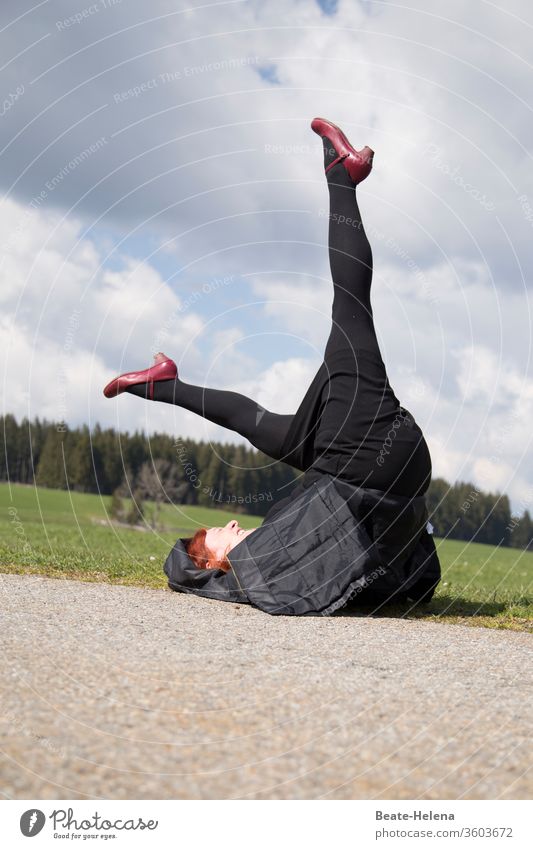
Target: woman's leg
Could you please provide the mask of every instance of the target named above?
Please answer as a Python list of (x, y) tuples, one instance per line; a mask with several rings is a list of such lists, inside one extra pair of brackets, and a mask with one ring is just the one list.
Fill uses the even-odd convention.
[[(363, 226), (356, 195), (356, 188), (341, 161), (328, 172), (327, 179), (330, 198), (329, 255), (334, 291), (331, 332), (326, 345), (324, 360), (333, 373), (324, 394), (324, 401), (314, 443), (315, 455), (313, 466), (322, 471), (329, 471), (355, 484), (393, 492), (411, 497), (426, 490), (431, 476), (431, 459), (422, 432), (410, 415), (402, 416), (402, 408), (389, 383), (375, 331), (370, 298), (372, 275), (372, 251)], [(325, 163), (331, 157), (325, 140)], [(348, 353), (340, 358), (334, 356), (340, 352)]]
[[(272, 413), (244, 395), (234, 392), (207, 388), (185, 383), (179, 379), (158, 382), (154, 384), (154, 400), (176, 405), (193, 412), (217, 424), (239, 433), (251, 442), (254, 447), (276, 460), (281, 459), (281, 447), (294, 416)], [(139, 397), (148, 398), (148, 383), (130, 386), (126, 391)]]
[[(372, 351), (381, 357), (374, 326), (370, 297), (373, 264), (371, 247), (364, 229), (356, 195), (356, 188), (341, 161), (328, 172), (327, 179), (330, 198), (329, 237), (329, 258), (334, 290), (332, 313), (332, 327), (325, 351), (325, 360), (335, 349), (350, 348)], [(328, 165), (329, 149), (325, 139), (325, 160)]]

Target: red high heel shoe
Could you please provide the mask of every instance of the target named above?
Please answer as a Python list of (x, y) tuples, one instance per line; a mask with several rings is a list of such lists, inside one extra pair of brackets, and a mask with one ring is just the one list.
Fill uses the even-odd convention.
[(325, 137), (330, 141), (338, 154), (337, 158), (326, 167), (325, 171), (326, 175), (333, 166), (342, 161), (352, 181), (356, 184), (365, 179), (371, 171), (374, 151), (366, 145), (361, 151), (357, 151), (350, 143), (340, 128), (323, 118), (315, 118), (311, 124), (312, 130), (320, 136)]
[(151, 367), (142, 371), (122, 374), (110, 382), (103, 390), (104, 395), (109, 398), (114, 397), (122, 393), (130, 386), (149, 382), (150, 386), (149, 398), (153, 401), (154, 382), (175, 379), (178, 373), (177, 367), (174, 361), (162, 353), (162, 355), (166, 359), (158, 361)]

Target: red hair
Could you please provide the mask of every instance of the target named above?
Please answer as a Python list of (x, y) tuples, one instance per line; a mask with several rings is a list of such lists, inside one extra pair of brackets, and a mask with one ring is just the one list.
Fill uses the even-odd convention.
[(186, 550), (188, 555), (198, 568), (203, 569), (221, 569), (226, 572), (231, 569), (231, 565), (227, 557), (217, 560), (214, 559), (205, 543), (205, 539), (207, 530), (204, 527), (195, 533), (193, 537), (188, 540), (184, 544)]

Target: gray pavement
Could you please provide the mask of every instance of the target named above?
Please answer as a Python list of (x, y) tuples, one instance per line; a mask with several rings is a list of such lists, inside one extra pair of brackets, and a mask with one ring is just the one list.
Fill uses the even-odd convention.
[(414, 799), (521, 799), (531, 797), (531, 637), (526, 634), (435, 623), (346, 615), (329, 618), (270, 617), (248, 606), (223, 603), (171, 592), (16, 575), (1, 575), (1, 702), (0, 721), (2, 794), (15, 799), (97, 798)]

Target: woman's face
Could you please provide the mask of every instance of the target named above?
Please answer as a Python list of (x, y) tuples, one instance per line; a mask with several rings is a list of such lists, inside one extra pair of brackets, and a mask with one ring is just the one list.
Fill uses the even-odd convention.
[(245, 530), (241, 528), (237, 520), (230, 520), (227, 524), (221, 527), (214, 527), (207, 530), (205, 538), (205, 543), (210, 553), (213, 560), (221, 560), (238, 544), (247, 536), (253, 533), (254, 529)]

